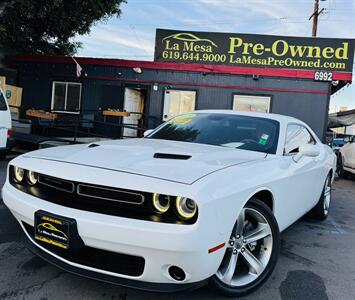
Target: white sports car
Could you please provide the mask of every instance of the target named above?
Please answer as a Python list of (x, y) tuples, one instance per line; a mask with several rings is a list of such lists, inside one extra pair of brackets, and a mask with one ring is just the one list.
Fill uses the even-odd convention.
[(346, 143), (339, 149), (338, 154), (338, 160), (337, 171), (340, 177), (345, 178), (347, 178), (350, 173), (355, 174), (355, 136), (351, 136), (353, 137), (348, 138)]
[(130, 139), (44, 149), (18, 156), (9, 163), (8, 176), (2, 192), (4, 202), (18, 221), (27, 236), (33, 251), (46, 260), (70, 272), (97, 279), (146, 290), (175, 291), (211, 283), (222, 293), (239, 296), (250, 292), (259, 286), (269, 277), (277, 262), (280, 244), (280, 232), (311, 210), (313, 216), (321, 220), (327, 218), (331, 197), (331, 187), (336, 165), (336, 158), (331, 149), (322, 143), (307, 125), (294, 118), (272, 114), (245, 113), (217, 110), (194, 112), (177, 116), (140, 139)]

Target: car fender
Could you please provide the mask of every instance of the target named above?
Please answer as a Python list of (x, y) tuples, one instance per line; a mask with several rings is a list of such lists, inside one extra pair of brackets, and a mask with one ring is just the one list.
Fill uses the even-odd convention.
[(268, 185), (269, 177), (265, 172), (261, 172), (260, 176), (252, 180), (248, 177), (243, 176), (243, 174), (251, 172), (256, 168), (261, 170), (265, 168), (267, 169), (270, 162), (265, 166), (263, 160), (252, 163), (247, 163), (242, 166), (234, 166), (217, 172), (208, 176), (194, 184), (195, 188), (200, 191), (198, 198), (200, 199), (204, 199), (203, 202), (211, 202), (216, 216), (217, 224), (220, 233), (228, 240), (237, 218), (241, 210), (252, 197), (259, 192), (264, 190), (268, 191), (272, 194), (273, 198), (274, 207), (276, 207), (274, 188), (272, 186)]

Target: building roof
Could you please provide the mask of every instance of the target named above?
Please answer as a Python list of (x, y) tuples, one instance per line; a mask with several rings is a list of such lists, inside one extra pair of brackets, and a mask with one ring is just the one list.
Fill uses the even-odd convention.
[(328, 123), (328, 128), (334, 128), (348, 126), (355, 124), (355, 109), (351, 109), (353, 110), (349, 110), (335, 113), (329, 114)]
[[(173, 71), (187, 71), (205, 73), (234, 74), (232, 75), (254, 75), (272, 77), (281, 77), (303, 79), (314, 79), (314, 74), (316, 70), (301, 70), (289, 69), (267, 68), (246, 67), (218, 65), (202, 64), (190, 64), (166, 62), (140, 61), (138, 60), (111, 59), (105, 58), (80, 57), (75, 57), (75, 60), (81, 65), (107, 66), (126, 67), (139, 67), (145, 69), (172, 70)], [(27, 62), (48, 63), (71, 64), (75, 64), (74, 60), (68, 56), (45, 56), (39, 55), (37, 56), (29, 55), (17, 56), (12, 59), (16, 62)], [(352, 74), (347, 72), (337, 72), (333, 72), (333, 80), (335, 81), (352, 82)]]

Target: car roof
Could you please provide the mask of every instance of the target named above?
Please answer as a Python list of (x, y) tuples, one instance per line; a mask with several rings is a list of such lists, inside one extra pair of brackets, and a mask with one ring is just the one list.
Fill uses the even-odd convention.
[(196, 113), (221, 114), (228, 114), (246, 116), (265, 118), (276, 120), (283, 123), (290, 123), (294, 122), (304, 124), (302, 121), (293, 117), (278, 114), (270, 113), (250, 112), (241, 111), (227, 110), (197, 110), (192, 113)]

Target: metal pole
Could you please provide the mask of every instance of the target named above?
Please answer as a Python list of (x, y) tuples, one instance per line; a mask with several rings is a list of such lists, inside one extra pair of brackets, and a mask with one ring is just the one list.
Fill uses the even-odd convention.
[(319, 7), (319, 0), (315, 0), (314, 5), (313, 20), (312, 33), (312, 37), (316, 37), (317, 35), (318, 20), (319, 12), (318, 13)]

